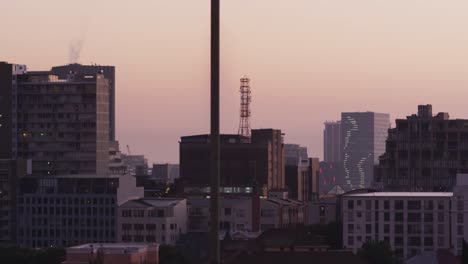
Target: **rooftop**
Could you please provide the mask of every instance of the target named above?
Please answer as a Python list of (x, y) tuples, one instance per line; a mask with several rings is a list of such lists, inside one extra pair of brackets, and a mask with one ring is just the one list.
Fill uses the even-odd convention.
[(362, 193), (348, 194), (344, 194), (345, 197), (452, 197), (454, 193), (450, 192), (374, 192), (370, 193)]
[(177, 205), (180, 202), (185, 199), (160, 198), (145, 198), (143, 199), (130, 200), (120, 205), (123, 207), (168, 207)]
[(147, 250), (151, 248), (158, 248), (159, 246), (158, 244), (140, 243), (142, 244), (136, 243), (90, 243), (88, 244), (84, 244), (67, 248), (67, 253), (87, 253), (91, 251), (103, 250), (104, 252), (121, 253), (127, 253), (138, 252)]

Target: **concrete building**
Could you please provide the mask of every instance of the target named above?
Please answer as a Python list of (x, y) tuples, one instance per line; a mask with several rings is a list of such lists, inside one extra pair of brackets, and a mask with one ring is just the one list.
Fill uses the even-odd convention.
[(458, 174), (456, 178), (457, 183), (453, 190), (453, 194), (451, 202), (450, 219), (451, 244), (453, 247), (453, 253), (457, 256), (461, 256), (462, 252), (463, 240), (468, 241), (468, 174)]
[(373, 179), (373, 167), (378, 161), (378, 157), (385, 152), (385, 141), (387, 137), (387, 131), (390, 127), (389, 115), (385, 114), (370, 112), (344, 112), (341, 117), (342, 155), (342, 159), (344, 171), (344, 180), (348, 189), (352, 190), (369, 187)]
[(153, 243), (175, 245), (181, 235), (187, 233), (187, 203), (186, 199), (145, 198), (143, 199), (130, 200), (120, 205), (118, 211), (118, 228), (117, 239), (119, 242), (134, 243), (140, 243), (142, 242)]
[(70, 246), (85, 243), (109, 243), (116, 242), (117, 223), (117, 211), (118, 205), (129, 199), (143, 197), (143, 188), (136, 188), (136, 181), (134, 177), (127, 175), (120, 175), (101, 177), (94, 175), (62, 175), (51, 177), (26, 177), (21, 179), (20, 191), (18, 195), (17, 240), (18, 245), (28, 247)]
[(449, 119), (448, 113), (440, 113), (433, 117), (431, 105), (419, 105), (418, 114), (414, 114), (404, 119), (397, 119), (395, 128), (389, 130), (385, 153), (380, 158), (380, 162), (375, 168), (375, 188), (391, 191), (451, 191), (456, 182), (456, 173), (468, 173), (468, 119)]
[(173, 184), (175, 179), (179, 178), (180, 165), (176, 164), (172, 164), (166, 163), (164, 164), (153, 164), (152, 175), (152, 179), (159, 183), (168, 184)]
[(96, 243), (94, 244), (85, 244), (67, 248), (66, 253), (66, 260), (61, 264), (87, 264), (91, 263), (110, 264), (159, 264), (159, 246), (156, 244), (137, 244), (115, 243)]
[(16, 198), (20, 179), (28, 174), (27, 161), (21, 160), (0, 159), (0, 246), (13, 245), (16, 243), (16, 224), (17, 202)]
[(376, 192), (372, 193), (350, 193), (343, 195), (343, 238), (344, 248), (352, 250), (355, 254), (361, 248), (364, 242), (370, 240), (387, 241), (399, 256), (406, 258), (418, 255), (424, 251), (436, 251), (440, 249), (449, 249), (451, 245), (451, 230), (450, 217), (451, 211), (450, 206), (453, 194), (448, 192), (428, 192), (424, 193), (402, 192)]
[[(254, 188), (259, 192), (265, 195), (271, 189), (283, 189), (285, 185), (284, 174), (284, 152), (283, 137), (280, 130), (270, 129), (253, 129), (251, 138), (238, 135), (221, 135), (221, 186), (231, 192), (251, 192)], [(208, 193), (209, 187), (209, 174), (210, 152), (209, 135), (200, 135), (182, 137), (180, 143), (180, 173), (181, 179), (185, 185), (185, 193)]]
[(341, 121), (328, 121), (323, 124), (325, 125), (324, 132), (324, 161), (333, 163), (342, 161), (342, 146), (341, 125)]
[(26, 72), (26, 66), (0, 63), (0, 79), (4, 88), (0, 92), (1, 106), (0, 153), (0, 158), (13, 159), (21, 158), (32, 160), (32, 174), (38, 176), (47, 176), (81, 174), (93, 174), (104, 175), (108, 174), (109, 128), (109, 81), (102, 75), (87, 75), (69, 74), (66, 79), (61, 79), (47, 72)]
[(115, 122), (115, 90), (116, 86), (115, 77), (115, 66), (87, 65), (81, 65), (76, 63), (62, 66), (56, 66), (51, 69), (51, 74), (56, 75), (61, 79), (66, 79), (70, 72), (74, 72), (75, 74), (97, 76), (95, 75), (101, 74), (108, 80), (109, 92), (108, 91), (109, 98), (108, 102), (109, 124), (109, 141), (116, 141)]

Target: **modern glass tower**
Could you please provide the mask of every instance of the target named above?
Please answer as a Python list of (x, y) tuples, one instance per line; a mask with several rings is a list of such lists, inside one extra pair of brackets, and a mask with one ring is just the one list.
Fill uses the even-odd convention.
[(348, 189), (357, 189), (369, 187), (373, 178), (373, 166), (378, 163), (378, 157), (385, 152), (385, 142), (390, 124), (390, 118), (388, 114), (369, 112), (344, 112), (341, 117), (342, 157), (344, 172), (344, 181)]

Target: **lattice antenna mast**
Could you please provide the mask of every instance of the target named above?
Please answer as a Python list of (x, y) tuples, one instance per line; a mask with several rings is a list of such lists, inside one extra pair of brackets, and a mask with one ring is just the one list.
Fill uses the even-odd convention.
[(251, 112), (250, 107), (251, 97), (250, 80), (249, 78), (244, 76), (240, 80), (240, 92), (241, 96), (240, 101), (240, 120), (238, 134), (244, 136), (249, 137), (251, 136), (250, 121)]

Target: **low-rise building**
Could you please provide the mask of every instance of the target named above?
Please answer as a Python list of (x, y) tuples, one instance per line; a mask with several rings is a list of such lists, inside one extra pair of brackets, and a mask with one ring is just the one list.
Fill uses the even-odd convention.
[(174, 245), (181, 235), (187, 233), (187, 203), (186, 199), (145, 198), (128, 201), (119, 206), (118, 213), (118, 229), (117, 240), (121, 242), (134, 242), (139, 243), (143, 242), (165, 244), (169, 244)]
[(135, 244), (113, 243), (111, 244), (85, 244), (68, 248), (66, 249), (67, 254), (66, 259), (62, 264), (87, 264), (91, 263), (112, 264), (139, 264), (143, 263), (150, 264), (159, 264), (159, 246), (156, 244)]
[(20, 192), (18, 196), (17, 231), (17, 245), (28, 247), (69, 246), (87, 243), (111, 243), (116, 242), (116, 218), (118, 205), (130, 198), (143, 197), (143, 189), (136, 187), (136, 179), (129, 175), (124, 175), (101, 177), (94, 175), (71, 175), (69, 176), (56, 176), (51, 178), (26, 177), (21, 180)]
[(340, 210), (339, 197), (330, 197), (322, 198), (316, 201), (311, 202), (307, 204), (307, 215), (308, 213), (307, 222), (308, 225), (326, 225), (332, 222), (337, 221), (340, 215)]
[(356, 253), (366, 241), (375, 240), (388, 242), (398, 255), (405, 258), (417, 255), (424, 251), (433, 251), (450, 248), (450, 205), (453, 194), (449, 192), (373, 192), (369, 193), (351, 193), (343, 195), (343, 239), (344, 247)]

